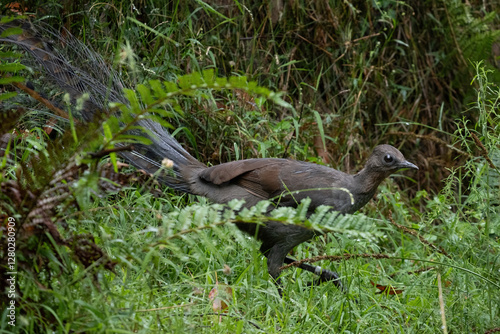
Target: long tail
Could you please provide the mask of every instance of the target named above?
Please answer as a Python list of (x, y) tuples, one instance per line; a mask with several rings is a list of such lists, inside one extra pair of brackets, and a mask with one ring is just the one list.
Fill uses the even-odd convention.
[[(124, 84), (117, 73), (110, 68), (98, 54), (78, 40), (66, 31), (64, 37), (59, 33), (44, 25), (35, 25), (25, 20), (15, 20), (8, 23), (0, 24), (0, 34), (9, 28), (18, 27), (22, 29), (24, 33), (0, 37), (0, 42), (12, 43), (21, 47), (31, 55), (34, 61), (33, 66), (42, 70), (46, 74), (45, 79), (59, 87), (69, 94), (73, 103), (84, 94), (89, 94), (81, 111), (81, 118), (85, 121), (91, 121), (96, 114), (108, 110), (108, 102), (117, 102), (128, 103), (123, 93)], [(155, 174), (160, 170), (163, 159), (167, 158), (173, 162), (173, 176), (169, 173), (159, 172), (158, 181), (168, 186), (185, 192), (192, 193), (188, 181), (183, 177), (181, 172), (185, 167), (194, 165), (199, 168), (205, 167), (193, 157), (159, 124), (149, 119), (139, 120), (138, 125), (149, 130), (152, 134), (147, 136), (153, 142), (149, 145), (134, 145), (136, 150), (119, 153), (131, 164), (151, 174)]]

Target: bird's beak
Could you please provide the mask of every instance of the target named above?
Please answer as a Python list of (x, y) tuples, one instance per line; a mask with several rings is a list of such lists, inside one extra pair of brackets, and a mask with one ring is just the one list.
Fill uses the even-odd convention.
[(418, 170), (419, 168), (414, 164), (407, 161), (405, 161), (400, 164), (399, 163), (399, 168), (409, 168)]

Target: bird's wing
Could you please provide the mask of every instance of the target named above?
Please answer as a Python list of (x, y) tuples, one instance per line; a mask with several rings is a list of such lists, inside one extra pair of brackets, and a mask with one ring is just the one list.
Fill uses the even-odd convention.
[(232, 185), (237, 185), (258, 198), (267, 199), (277, 198), (280, 206), (295, 206), (303, 199), (307, 197), (312, 199), (311, 209), (323, 204), (333, 206), (336, 210), (347, 213), (353, 204), (351, 197), (355, 195), (343, 188), (349, 188), (348, 183), (352, 183), (351, 176), (331, 168), (310, 163), (284, 159), (270, 159), (250, 159), (226, 163), (208, 168), (199, 173), (199, 177), (205, 181), (219, 186)]
[(204, 170), (198, 176), (205, 181), (218, 185), (222, 185), (226, 183), (230, 183), (235, 184), (245, 189), (249, 192), (261, 198), (266, 199), (270, 198), (275, 193), (282, 189), (282, 183), (279, 178), (280, 172), (284, 165), (290, 164), (290, 161), (285, 159), (250, 159), (246, 160), (236, 161), (213, 166)]

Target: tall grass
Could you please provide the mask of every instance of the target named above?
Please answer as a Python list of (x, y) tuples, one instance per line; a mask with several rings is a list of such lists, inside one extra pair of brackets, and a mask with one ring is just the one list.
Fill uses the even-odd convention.
[[(142, 83), (152, 78), (175, 79), (194, 71), (215, 67), (220, 75), (247, 75), (259, 80), (260, 85), (287, 92), (286, 99), (295, 108), (285, 109), (238, 89), (222, 91), (194, 89), (193, 96), (177, 100), (186, 116), (169, 119), (179, 130), (179, 138), (206, 163), (253, 157), (285, 156), (331, 164), (352, 173), (375, 142), (399, 141), (422, 170), (416, 180), (399, 174), (384, 183), (376, 200), (346, 222), (348, 231), (319, 219), (308, 222), (332, 233), (296, 248), (293, 255), (300, 259), (329, 255), (337, 258), (322, 258), (319, 265), (339, 272), (348, 289), (344, 294), (330, 284), (308, 286), (314, 277), (293, 267), (283, 271), (284, 298), (280, 298), (275, 285), (270, 281), (258, 243), (233, 227), (235, 212), (219, 215), (220, 206), (208, 203), (205, 199), (179, 194), (129, 174), (125, 189), (102, 185), (102, 178), (115, 175), (93, 160), (83, 160), (84, 169), (75, 171), (65, 200), (52, 207), (45, 226), (56, 229), (29, 230), (20, 244), (18, 317), (15, 332), (197, 332), (218, 333), (278, 332), (441, 333), (444, 317), (449, 332), (488, 332), (500, 328), (499, 313), (499, 146), (497, 73), (490, 72), (491, 64), (468, 67), (468, 59), (485, 58), (486, 46), (496, 33), (475, 41), (497, 17), (476, 15), (475, 9), (457, 2), (409, 5), (395, 2), (374, 3), (294, 2), (276, 21), (273, 10), (253, 2), (169, 2), (161, 6), (153, 2), (136, 10), (127, 2), (92, 5), (66, 18), (67, 27), (74, 31), (79, 24), (81, 37), (111, 59), (117, 52), (118, 68), (129, 83)], [(37, 196), (53, 189), (48, 184), (58, 170), (103, 147), (97, 124), (88, 130), (96, 135), (92, 144), (83, 146), (70, 134), (54, 141), (38, 129), (11, 144), (11, 154), (22, 159), (2, 165), (2, 219), (7, 213), (21, 220), (37, 206)], [(16, 201), (6, 196), (17, 191), (30, 200)], [(297, 223), (295, 209), (284, 213), (290, 223)], [(11, 332), (4, 313), (0, 325), (3, 332)], [(238, 219), (261, 219), (258, 211)], [(315, 154), (323, 152), (323, 141), (330, 152), (322, 158)], [(76, 127), (78, 138), (85, 135), (87, 129)], [(55, 235), (74, 242), (59, 243)], [(443, 290), (439, 299), (438, 279)], [(43, 87), (43, 79), (34, 84)], [(455, 158), (462, 162), (453, 167)]]

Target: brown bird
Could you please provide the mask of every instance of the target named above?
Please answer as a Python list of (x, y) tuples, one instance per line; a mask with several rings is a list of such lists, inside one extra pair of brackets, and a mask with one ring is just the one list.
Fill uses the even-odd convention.
[[(310, 198), (309, 215), (319, 206), (326, 205), (341, 213), (353, 213), (365, 205), (374, 195), (380, 183), (391, 174), (403, 168), (419, 169), (417, 166), (407, 161), (399, 150), (389, 145), (380, 145), (374, 148), (363, 169), (356, 174), (352, 175), (324, 166), (306, 162), (283, 159), (268, 158), (241, 160), (208, 167), (201, 163), (189, 154), (170, 135), (162, 136), (162, 155), (173, 162), (174, 177), (161, 172), (159, 178), (162, 183), (189, 193), (206, 197), (217, 203), (226, 203), (233, 199), (245, 199), (244, 207), (250, 207), (262, 200), (272, 200), (279, 206), (295, 207), (305, 198)], [(267, 258), (269, 274), (275, 279), (279, 277), (281, 267), (284, 262), (289, 263), (294, 260), (285, 257), (290, 250), (301, 243), (310, 239), (315, 235), (314, 231), (298, 225), (287, 225), (274, 221), (269, 221), (262, 226), (246, 223), (236, 223), (239, 229), (257, 237), (262, 243), (260, 250)], [(150, 166), (145, 166), (138, 157), (128, 160), (139, 168), (152, 170)], [(337, 279), (335, 273), (325, 271), (322, 275), (322, 280)], [(303, 269), (317, 273), (319, 268), (309, 265), (300, 265)]]
[[(137, 123), (149, 132), (150, 145), (136, 145), (136, 151), (119, 153), (131, 164), (152, 174), (157, 174), (159, 181), (168, 186), (187, 193), (206, 197), (217, 203), (226, 203), (233, 199), (245, 199), (245, 206), (250, 207), (262, 200), (272, 200), (279, 206), (295, 207), (306, 197), (310, 197), (309, 214), (321, 205), (328, 205), (340, 213), (353, 213), (365, 205), (374, 195), (379, 184), (391, 174), (402, 168), (419, 169), (415, 165), (407, 161), (399, 150), (389, 145), (380, 145), (374, 148), (363, 169), (353, 176), (331, 168), (311, 163), (284, 159), (253, 159), (231, 162), (209, 167), (194, 158), (159, 124), (149, 119), (143, 119)], [(56, 45), (58, 33), (49, 30), (52, 42), (48, 43), (34, 30), (47, 31), (47, 27), (35, 27), (25, 21), (17, 20), (0, 26), (0, 32), (11, 26), (20, 26), (24, 31), (22, 35), (10, 35), (0, 40), (20, 45), (36, 59), (36, 65), (45, 70), (49, 79), (68, 92), (74, 101), (85, 92), (90, 96), (83, 108), (81, 118), (91, 120), (95, 114), (107, 109), (107, 100), (127, 102), (122, 91), (123, 85), (118, 76), (106, 67), (101, 57), (70, 35), (63, 38), (61, 45), (72, 52), (60, 52)], [(238, 228), (262, 241), (261, 251), (267, 258), (269, 274), (275, 279), (279, 277), (281, 264), (295, 261), (286, 256), (291, 249), (314, 236), (314, 231), (298, 225), (286, 225), (273, 220), (261, 226), (245, 223), (237, 224)], [(337, 273), (302, 263), (300, 268), (320, 274), (321, 280), (334, 280), (339, 284)], [(161, 166), (165, 158), (172, 165), (168, 173)], [(67, 53), (73, 57), (71, 64), (67, 61)], [(85, 64), (85, 68), (76, 67), (80, 63)]]

